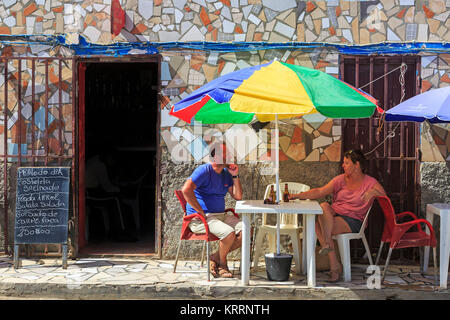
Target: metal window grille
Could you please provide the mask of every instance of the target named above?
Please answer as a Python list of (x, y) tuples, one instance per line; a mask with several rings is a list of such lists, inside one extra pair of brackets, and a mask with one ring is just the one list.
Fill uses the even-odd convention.
[(74, 80), (74, 63), (72, 59), (53, 57), (10, 57), (2, 56), (0, 61), (0, 159), (3, 173), (0, 177), (3, 192), (0, 196), (3, 207), (4, 218), (2, 232), (5, 254), (9, 251), (10, 232), (13, 228), (15, 205), (15, 181), (17, 168), (23, 166), (70, 166), (72, 170), (72, 190), (74, 183), (74, 169), (75, 107), (73, 78)]

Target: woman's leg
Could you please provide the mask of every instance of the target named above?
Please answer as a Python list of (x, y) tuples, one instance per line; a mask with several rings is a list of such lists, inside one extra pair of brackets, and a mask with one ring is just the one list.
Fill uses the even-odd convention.
[[(342, 271), (341, 266), (337, 259), (336, 252), (334, 249), (334, 241), (331, 241), (331, 246), (330, 246), (333, 250), (328, 253), (329, 262), (330, 266), (330, 277), (329, 281), (333, 282), (338, 280)], [(347, 233), (351, 232), (350, 228), (346, 221), (340, 217), (334, 217), (333, 228), (331, 232), (331, 236), (338, 234)]]
[[(317, 236), (323, 248), (328, 248), (332, 249), (328, 254), (330, 269), (332, 272), (330, 280), (335, 280), (339, 278), (339, 273), (340, 265), (337, 259), (336, 252), (334, 249), (334, 241), (332, 240), (332, 236), (338, 234), (352, 232), (345, 220), (340, 217), (336, 217), (336, 214), (332, 208), (328, 203), (325, 202), (320, 204), (324, 213), (318, 216), (319, 233), (317, 231)], [(317, 224), (316, 227), (317, 230)]]
[(318, 234), (319, 243), (320, 241), (322, 248), (333, 248), (333, 245), (331, 237), (332, 232), (334, 223), (334, 218), (336, 214), (332, 208), (326, 201), (320, 204), (323, 210), (323, 214), (318, 216), (318, 221), (321, 229), (320, 236), (323, 239), (320, 239)]
[(322, 227), (320, 223), (320, 221), (317, 216), (317, 219), (315, 225), (315, 229), (316, 235), (321, 247), (327, 246), (326, 245), (325, 239), (322, 232)]

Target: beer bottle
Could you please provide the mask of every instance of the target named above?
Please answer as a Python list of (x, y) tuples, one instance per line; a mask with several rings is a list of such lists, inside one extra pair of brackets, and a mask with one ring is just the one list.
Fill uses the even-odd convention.
[(285, 189), (283, 194), (283, 198), (284, 202), (289, 202), (289, 196), (288, 185), (286, 182), (285, 187)]
[(274, 204), (276, 201), (276, 197), (274, 189), (274, 187), (275, 186), (271, 185), (270, 194), (269, 192), (269, 197), (270, 203)]

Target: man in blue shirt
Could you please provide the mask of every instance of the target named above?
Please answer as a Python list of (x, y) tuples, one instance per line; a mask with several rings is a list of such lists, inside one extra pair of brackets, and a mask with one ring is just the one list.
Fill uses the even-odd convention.
[[(238, 175), (239, 167), (235, 164), (227, 164), (227, 157), (226, 146), (222, 143), (219, 147), (217, 143), (211, 152), (212, 162), (201, 165), (196, 169), (184, 184), (182, 191), (187, 202), (186, 210), (188, 214), (198, 213), (205, 217), (210, 232), (220, 239), (218, 251), (210, 256), (210, 268), (211, 274), (215, 277), (219, 276), (229, 278), (233, 277), (227, 266), (227, 254), (241, 246), (241, 238), (242, 222), (233, 213), (225, 213), (225, 197), (228, 192), (235, 200), (242, 200), (242, 190)], [(192, 232), (197, 233), (204, 233), (205, 229), (204, 224), (198, 219), (193, 219), (189, 225)]]

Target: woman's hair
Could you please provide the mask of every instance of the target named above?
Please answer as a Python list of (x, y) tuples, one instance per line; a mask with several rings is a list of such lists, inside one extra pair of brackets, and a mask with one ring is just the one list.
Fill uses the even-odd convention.
[(366, 159), (363, 153), (358, 149), (354, 149), (356, 150), (347, 150), (349, 151), (345, 152), (344, 157), (350, 159), (355, 165), (357, 161), (358, 162), (360, 163), (360, 166), (363, 173), (365, 169)]

